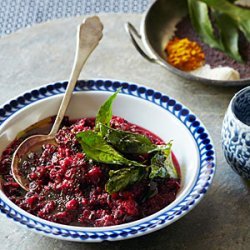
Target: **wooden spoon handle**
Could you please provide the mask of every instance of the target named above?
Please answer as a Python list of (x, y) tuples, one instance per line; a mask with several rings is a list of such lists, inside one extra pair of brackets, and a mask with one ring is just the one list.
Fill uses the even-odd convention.
[(101, 39), (103, 34), (102, 35), (103, 26), (98, 16), (96, 16), (85, 19), (87, 20), (78, 26), (77, 39), (77, 44), (76, 49), (75, 58), (69, 82), (62, 101), (59, 110), (52, 128), (49, 135), (54, 136), (58, 131), (66, 111), (71, 98), (71, 96), (76, 84), (83, 66), (88, 58), (92, 52), (96, 47)]

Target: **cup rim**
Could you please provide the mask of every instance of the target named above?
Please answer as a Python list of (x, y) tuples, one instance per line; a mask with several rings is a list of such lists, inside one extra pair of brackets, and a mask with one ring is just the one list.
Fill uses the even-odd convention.
[(248, 86), (240, 90), (236, 93), (234, 95), (231, 100), (229, 104), (229, 109), (234, 119), (242, 126), (249, 128), (250, 126), (250, 125), (248, 125), (239, 119), (236, 115), (233, 109), (233, 106), (236, 100), (236, 98), (238, 98), (242, 93), (246, 91), (250, 91), (250, 86)]

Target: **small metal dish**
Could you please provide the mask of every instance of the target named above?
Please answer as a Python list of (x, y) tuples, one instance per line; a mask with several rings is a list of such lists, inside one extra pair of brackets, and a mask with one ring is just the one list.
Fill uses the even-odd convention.
[[(181, 77), (189, 80), (201, 82), (202, 83), (215, 85), (220, 86), (242, 86), (250, 84), (250, 79), (230, 80), (216, 80), (199, 77), (186, 72), (180, 70), (167, 63), (164, 48), (169, 38), (167, 35), (167, 31), (173, 29), (173, 25), (177, 23), (180, 19), (188, 14), (187, 1), (185, 0), (157, 0), (152, 4), (146, 12), (141, 22), (140, 34), (130, 22), (125, 25), (126, 30), (128, 33), (134, 46), (141, 55), (150, 62), (158, 64), (173, 73)], [(140, 46), (140, 41), (143, 46)]]

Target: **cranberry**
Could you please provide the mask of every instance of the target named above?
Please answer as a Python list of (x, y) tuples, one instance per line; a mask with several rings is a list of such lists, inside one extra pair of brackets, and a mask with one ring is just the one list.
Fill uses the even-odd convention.
[(106, 214), (105, 216), (101, 218), (96, 221), (95, 226), (100, 226), (98, 227), (105, 226), (109, 226), (118, 224), (116, 220), (115, 220), (113, 216), (109, 215)]
[(53, 201), (48, 201), (46, 205), (45, 205), (43, 209), (44, 213), (48, 214), (55, 210), (56, 206), (55, 202)]
[(55, 220), (60, 223), (67, 224), (69, 224), (71, 220), (71, 217), (69, 213), (65, 211), (63, 212), (59, 212), (54, 215)]
[(138, 215), (137, 203), (134, 200), (130, 199), (128, 200), (126, 200), (122, 202), (122, 205), (125, 209), (128, 215)]
[(88, 205), (89, 201), (88, 203), (88, 199), (84, 198), (82, 198), (81, 204), (84, 206)]
[(38, 195), (33, 195), (33, 196), (26, 198), (26, 202), (30, 207), (31, 205), (31, 207), (35, 205), (36, 202), (37, 204), (38, 199)]
[(103, 175), (102, 170), (99, 168), (101, 167), (95, 166), (86, 174), (86, 178), (88, 178), (91, 183), (95, 184), (99, 183)]
[(34, 180), (38, 178), (38, 176), (36, 172), (31, 172), (28, 176), (28, 177), (30, 180)]
[(78, 203), (76, 199), (73, 199), (69, 201), (66, 203), (66, 209), (69, 210), (76, 210), (77, 209), (79, 204)]

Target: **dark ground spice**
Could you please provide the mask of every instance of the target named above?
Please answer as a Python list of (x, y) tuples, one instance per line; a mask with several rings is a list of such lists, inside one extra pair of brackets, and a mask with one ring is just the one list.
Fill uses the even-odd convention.
[(210, 65), (212, 68), (220, 66), (228, 66), (233, 68), (239, 72), (241, 79), (250, 78), (250, 43), (246, 41), (246, 40), (242, 34), (240, 34), (239, 43), (240, 53), (244, 59), (245, 63), (240, 63), (229, 57), (222, 52), (216, 49), (211, 48), (200, 40), (198, 36), (192, 26), (189, 17), (185, 17), (177, 24), (176, 29), (175, 35), (179, 38), (187, 38), (190, 40), (195, 41), (201, 46), (203, 51), (205, 54), (205, 63)]

